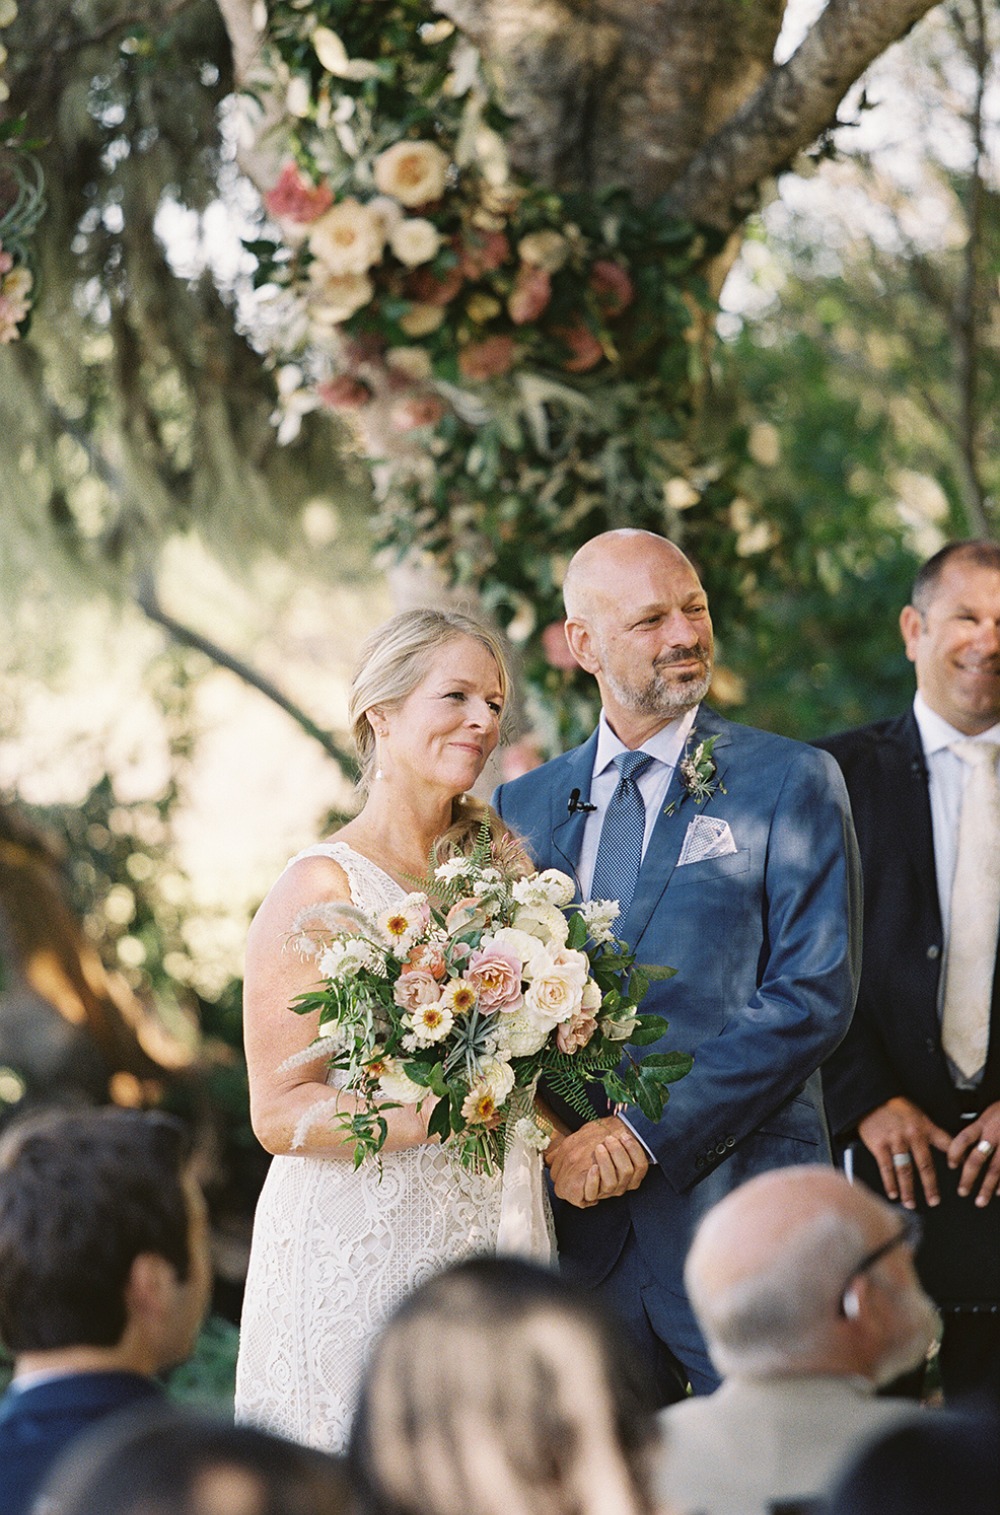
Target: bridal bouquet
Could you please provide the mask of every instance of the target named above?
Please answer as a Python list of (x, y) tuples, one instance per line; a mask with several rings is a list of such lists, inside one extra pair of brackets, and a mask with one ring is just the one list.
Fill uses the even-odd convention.
[(638, 1010), (651, 979), (671, 977), (673, 969), (638, 967), (631, 949), (612, 935), (618, 902), (599, 900), (573, 904), (574, 882), (556, 869), (522, 876), (509, 849), (492, 843), (485, 827), (471, 856), (450, 857), (399, 903), (372, 918), (348, 903), (332, 902), (312, 907), (298, 924), (297, 945), (317, 958), (321, 987), (298, 997), (291, 1008), (300, 1013), (319, 1012), (319, 1033), (308, 1054), (324, 1044), (339, 1088), (356, 1095), (356, 1109), (336, 1115), (354, 1149), (355, 1166), (379, 1153), (387, 1137), (385, 1110), (433, 1101), (428, 1128), (466, 1164), (492, 1171), (500, 1167), (513, 1136), (543, 1150), (551, 1133), (534, 1111), (534, 1092), (540, 1077), (584, 1119), (595, 1118), (586, 1087), (598, 1083), (615, 1104), (630, 1104), (657, 1120), (668, 1097), (668, 1085), (688, 1072), (692, 1058), (677, 1052), (654, 1053), (639, 1061), (630, 1049), (659, 1041), (668, 1027), (664, 1018)]

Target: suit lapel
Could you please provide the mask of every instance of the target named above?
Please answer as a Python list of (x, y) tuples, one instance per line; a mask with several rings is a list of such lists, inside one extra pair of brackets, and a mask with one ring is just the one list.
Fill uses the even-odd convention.
[(934, 880), (933, 896), (937, 902), (936, 876), (927, 769), (918, 727), (911, 709), (886, 731), (878, 747), (878, 760), (884, 776), (883, 793), (889, 802), (884, 809), (881, 824), (895, 829), (911, 859), (918, 877)]
[[(679, 761), (674, 769), (661, 812), (657, 819), (641, 866), (635, 895), (628, 911), (616, 924), (617, 933), (635, 947), (639, 942), (676, 866), (686, 830), (693, 815), (704, 813), (712, 804), (711, 798), (696, 806), (682, 786)], [(685, 747), (686, 752), (691, 753), (701, 741), (715, 736), (716, 740), (713, 750), (718, 776), (724, 781), (727, 748), (731, 741), (729, 724), (703, 704)]]

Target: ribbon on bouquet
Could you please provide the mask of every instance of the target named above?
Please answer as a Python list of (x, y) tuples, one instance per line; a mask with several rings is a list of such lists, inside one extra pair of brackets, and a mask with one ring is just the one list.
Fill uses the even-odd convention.
[(541, 1152), (515, 1131), (506, 1150), (502, 1178), (500, 1214), (497, 1241), (497, 1253), (518, 1256), (549, 1266), (555, 1263), (553, 1237), (545, 1190), (544, 1170)]

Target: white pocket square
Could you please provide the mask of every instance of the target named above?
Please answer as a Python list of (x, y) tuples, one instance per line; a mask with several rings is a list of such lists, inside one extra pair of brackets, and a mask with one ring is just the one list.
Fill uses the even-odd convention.
[(689, 822), (684, 838), (677, 866), (681, 866), (736, 853), (737, 848), (728, 822), (712, 816), (698, 815)]

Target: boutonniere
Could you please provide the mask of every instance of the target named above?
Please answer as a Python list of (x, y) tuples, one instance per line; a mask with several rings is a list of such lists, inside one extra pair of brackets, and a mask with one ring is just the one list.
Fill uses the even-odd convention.
[(665, 808), (664, 814), (670, 816), (686, 797), (690, 796), (699, 805), (710, 799), (717, 790), (727, 794), (726, 788), (718, 777), (718, 767), (713, 755), (714, 746), (718, 738), (718, 734), (699, 742), (693, 751), (689, 751), (687, 743), (679, 763), (680, 782), (684, 791), (679, 800), (674, 801)]

